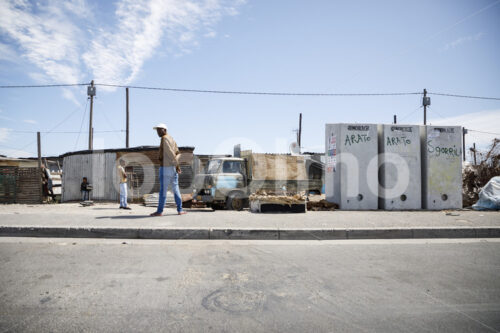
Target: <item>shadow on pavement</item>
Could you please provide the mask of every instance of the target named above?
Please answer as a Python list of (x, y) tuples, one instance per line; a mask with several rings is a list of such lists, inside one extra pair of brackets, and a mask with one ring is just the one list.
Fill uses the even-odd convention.
[[(157, 218), (162, 218), (160, 217), (152, 217), (149, 215), (117, 215), (113, 216), (99, 216), (95, 218), (98, 219), (137, 219), (152, 218), (150, 219)], [(165, 214), (161, 217), (170, 216), (179, 216), (176, 214)]]

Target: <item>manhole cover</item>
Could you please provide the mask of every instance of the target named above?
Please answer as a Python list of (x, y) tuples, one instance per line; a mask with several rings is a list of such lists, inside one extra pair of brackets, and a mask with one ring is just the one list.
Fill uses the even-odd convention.
[(264, 294), (261, 292), (248, 291), (237, 289), (218, 289), (207, 296), (203, 299), (202, 304), (206, 309), (213, 311), (220, 310), (233, 313), (238, 313), (254, 311), (262, 308), (265, 298)]

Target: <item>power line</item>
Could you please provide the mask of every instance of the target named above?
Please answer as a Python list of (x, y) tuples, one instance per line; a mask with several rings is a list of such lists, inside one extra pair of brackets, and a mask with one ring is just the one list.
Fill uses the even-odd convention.
[(446, 117), (445, 117), (434, 109), (435, 108), (431, 108), (429, 105), (429, 110), (441, 117), (441, 118), (446, 120)]
[(399, 122), (403, 121), (405, 119), (416, 112), (417, 111), (423, 107), (424, 106), (420, 106), (418, 107), (409, 113), (405, 115), (399, 119)]
[(80, 128), (75, 145), (75, 147), (74, 149), (76, 150), (82, 130), (84, 121), (85, 119), (87, 109), (87, 105), (89, 100), (88, 98), (86, 101), (85, 109), (84, 110), (84, 114), (83, 114)]
[[(106, 112), (101, 112), (102, 116), (103, 116), (108, 125), (112, 130), (111, 132), (114, 132), (116, 137), (117, 137), (120, 142), (122, 140), (116, 132), (119, 132), (115, 130), (114, 131), (114, 126), (112, 125), (110, 120), (109, 119), (106, 114)], [(119, 131), (122, 132), (124, 131)]]
[(480, 96), (462, 95), (455, 94), (441, 93), (434, 93), (430, 92), (427, 94), (432, 95), (434, 95), (450, 97), (464, 98), (473, 99), (493, 100), (500, 100), (500, 97), (488, 97)]
[[(79, 109), (78, 107), (65, 118), (60, 122), (53, 127), (52, 128), (52, 129), (46, 132), (44, 132), (42, 133), (48, 134), (53, 133), (54, 130), (69, 119), (70, 117), (78, 111), (79, 111)], [(15, 151), (15, 152), (20, 151), (22, 151), (27, 147), (31, 145), (37, 141), (36, 139), (27, 144), (21, 148)], [(37, 133), (35, 132), (27, 132), (29, 133)], [(25, 131), (26, 134), (27, 131)], [(18, 132), (20, 132), (19, 130)]]
[[(402, 92), (380, 93), (338, 93), (290, 92), (255, 91), (244, 91), (222, 90), (198, 89), (171, 88), (163, 87), (139, 86), (135, 86), (115, 84), (96, 83), (95, 86), (99, 86), (119, 88), (124, 88), (148, 90), (155, 90), (177, 92), (205, 93), (222, 94), (258, 95), (285, 96), (319, 96), (342, 97), (346, 97), (357, 96), (361, 97), (366, 96), (393, 96), (416, 95), (421, 95), (421, 92)], [(59, 87), (82, 86), (90, 85), (88, 83), (76, 83), (72, 84), (57, 84), (35, 85), (4, 85), (0, 86), (0, 89), (17, 88), (46, 88)], [(429, 95), (474, 99), (491, 100), (500, 100), (500, 97), (493, 97), (479, 96), (432, 92), (428, 92)]]
[(500, 133), (495, 133), (483, 131), (474, 130), (470, 129), (467, 128), (468, 131), (476, 132), (479, 133), (492, 135), (496, 135), (500, 136)]
[(84, 86), (90, 84), (88, 83), (75, 83), (73, 84), (55, 84), (35, 85), (1, 85), (0, 88), (4, 89), (17, 88), (43, 88), (62, 87), (80, 86)]
[[(40, 133), (45, 134), (77, 134), (82, 132), (80, 131), (39, 131)], [(94, 131), (94, 133), (104, 133), (121, 132), (125, 132), (125, 130), (108, 130), (106, 131)], [(37, 131), (32, 131), (14, 130), (9, 130), (9, 132), (18, 133), (37, 133)]]
[[(4, 147), (13, 151), (14, 152), (20, 151), (15, 147), (9, 146), (8, 145), (0, 144), (0, 147)], [(35, 155), (38, 154), (30, 151), (29, 151), (24, 151), (31, 154)]]
[(420, 92), (405, 92), (383, 93), (308, 93), (286, 92), (275, 92), (253, 91), (243, 91), (221, 90), (186, 89), (178, 88), (153, 87), (143, 86), (135, 86), (112, 84), (96, 83), (95, 86), (102, 86), (120, 88), (140, 89), (147, 90), (155, 90), (179, 92), (207, 93), (222, 94), (230, 94), (253, 95), (262, 95), (285, 96), (388, 96), (411, 95), (417, 95), (422, 93)]
[[(167, 88), (163, 87), (135, 86), (115, 84), (96, 83), (95, 86), (100, 86), (120, 88), (125, 88), (149, 90), (157, 90), (179, 92), (207, 93), (222, 94), (231, 94), (254, 95), (263, 95), (286, 96), (389, 96), (412, 95), (422, 94), (419, 92), (406, 92), (384, 93), (313, 93), (279, 92), (251, 91), (212, 90), (198, 89)], [(2, 85), (0, 88), (44, 88), (57, 87), (80, 86), (89, 85), (89, 83), (77, 83), (73, 84), (61, 84), (39, 85)]]

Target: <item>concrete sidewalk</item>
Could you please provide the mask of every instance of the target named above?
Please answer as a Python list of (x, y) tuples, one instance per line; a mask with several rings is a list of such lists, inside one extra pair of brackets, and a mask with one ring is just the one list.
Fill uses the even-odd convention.
[(209, 209), (187, 209), (188, 215), (178, 216), (174, 209), (167, 208), (163, 217), (148, 217), (156, 209), (139, 205), (132, 205), (132, 211), (119, 210), (117, 204), (104, 203), (89, 207), (83, 207), (76, 203), (55, 205), (0, 205), (0, 236), (120, 238), (181, 239), (309, 239), (314, 240), (343, 239), (390, 238), (471, 238), (500, 237), (500, 212), (452, 211), (409, 211), (401, 212), (379, 211), (352, 211), (308, 212), (304, 214), (257, 214), (246, 211), (213, 211)]

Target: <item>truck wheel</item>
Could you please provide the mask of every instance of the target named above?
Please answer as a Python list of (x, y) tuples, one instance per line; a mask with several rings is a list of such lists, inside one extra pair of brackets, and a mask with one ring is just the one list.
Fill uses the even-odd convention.
[(226, 202), (226, 206), (228, 210), (233, 210), (240, 211), (243, 209), (245, 201), (242, 194), (240, 193), (231, 193), (228, 197)]
[(221, 210), (225, 208), (221, 205), (219, 204), (218, 204), (212, 204), (211, 207), (214, 211), (217, 210)]

